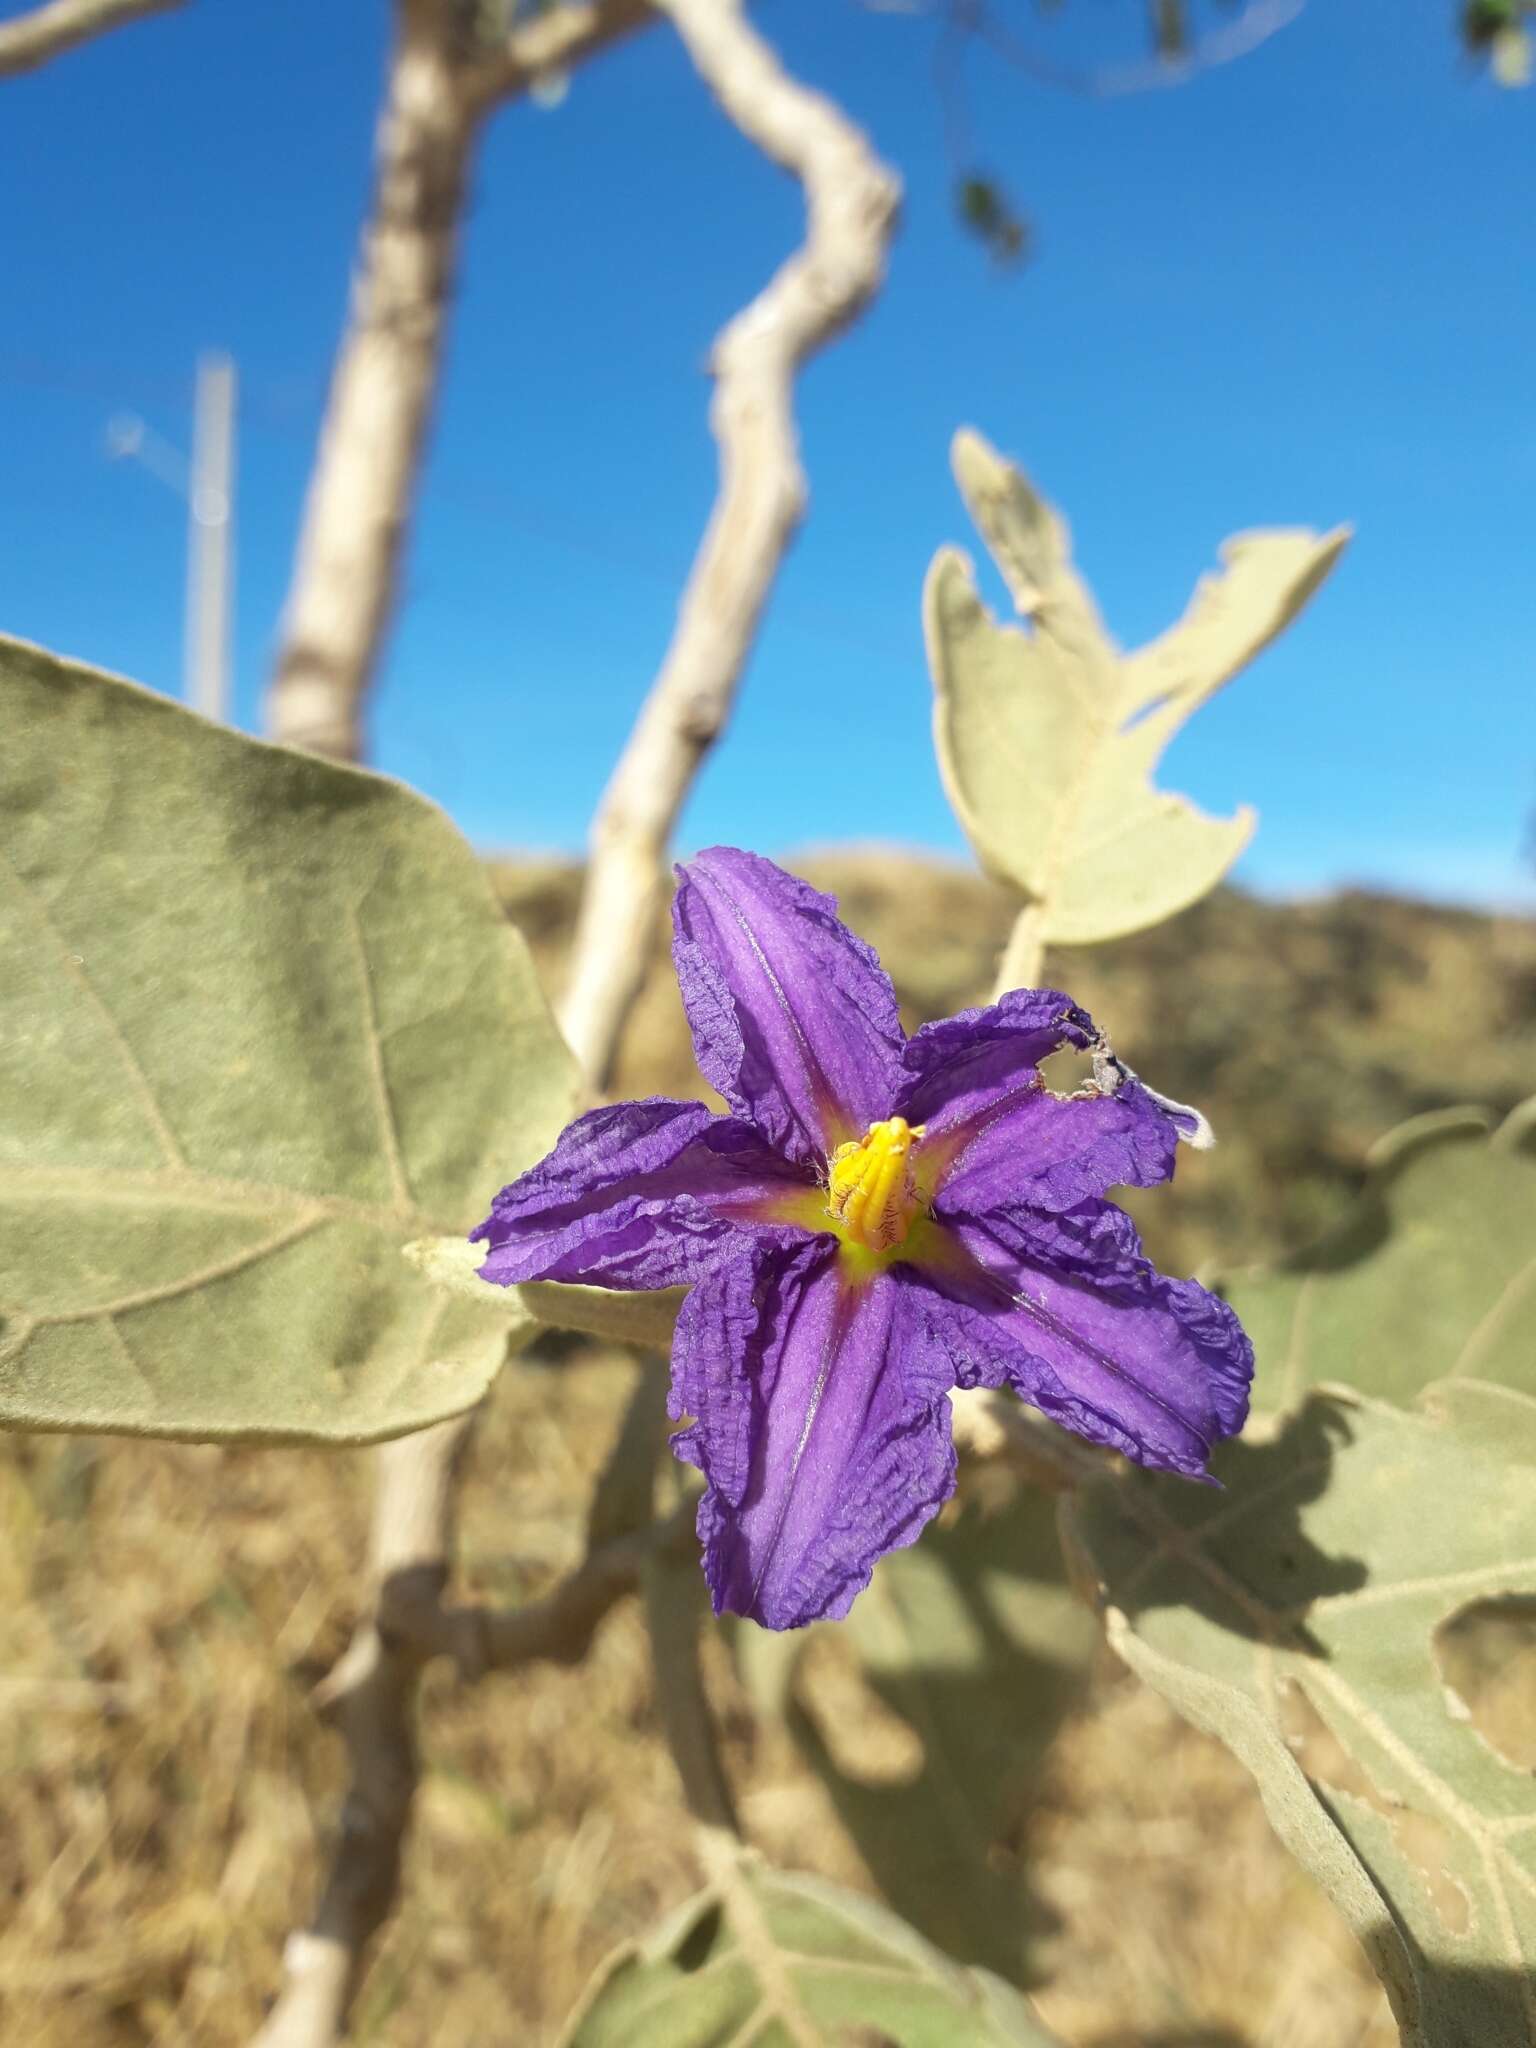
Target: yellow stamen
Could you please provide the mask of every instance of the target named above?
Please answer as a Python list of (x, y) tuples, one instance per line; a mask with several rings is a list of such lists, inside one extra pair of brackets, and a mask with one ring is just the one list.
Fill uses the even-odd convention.
[(827, 1213), (839, 1223), (848, 1242), (872, 1251), (887, 1251), (903, 1243), (917, 1214), (920, 1200), (910, 1162), (911, 1151), (925, 1135), (925, 1126), (911, 1127), (904, 1118), (895, 1117), (870, 1125), (862, 1142), (849, 1142), (838, 1146), (830, 1161)]

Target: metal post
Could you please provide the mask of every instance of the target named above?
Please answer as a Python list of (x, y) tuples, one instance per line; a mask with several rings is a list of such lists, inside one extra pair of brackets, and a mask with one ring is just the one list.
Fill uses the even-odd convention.
[(214, 353), (198, 359), (189, 504), (189, 540), (185, 661), (185, 696), (194, 709), (212, 719), (227, 723), (230, 708), (229, 649), (233, 589), (232, 546), (236, 372), (231, 358)]

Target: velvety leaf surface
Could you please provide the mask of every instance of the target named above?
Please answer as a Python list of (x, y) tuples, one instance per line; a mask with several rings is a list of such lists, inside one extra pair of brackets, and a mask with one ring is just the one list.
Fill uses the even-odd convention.
[[(902, 1916), (949, 1954), (1021, 1982), (1031, 1977), (1031, 1945), (1047, 1923), (1014, 1852), (1045, 1752), (1083, 1688), (1099, 1633), (1091, 1615), (1065, 1583), (1052, 1494), (995, 1470), (974, 1475), (963, 1512), (926, 1530), (920, 1543), (885, 1557), (846, 1621), (783, 1637), (743, 1624), (737, 1639), (738, 1662), (761, 1710), (782, 1714), (821, 1779), (885, 1897)], [(844, 1721), (862, 1731), (852, 1745), (841, 1737)]]
[(256, 742), (198, 719), (168, 700), (17, 642), (0, 639), (0, 1101), (0, 1424), (15, 1428), (300, 1441), (361, 1441), (406, 1432), (473, 1404), (529, 1318), (520, 1303), (460, 1300), (432, 1286), (399, 1255), (405, 1242), (469, 1229), (497, 1187), (545, 1151), (571, 1110), (574, 1077), (519, 937), (502, 920), (471, 850), (435, 808), (390, 781)]
[(1536, 1782), (1491, 1740), (1481, 1700), (1451, 1691), (1444, 1646), (1464, 1615), (1528, 1606), (1536, 1587), (1536, 1401), (1531, 1391), (1469, 1378), (1436, 1382), (1413, 1408), (1313, 1394), (1271, 1441), (1229, 1444), (1213, 1462), (1225, 1493), (1132, 1478), (1088, 1487), (1071, 1509), (1068, 1534), (1124, 1659), (1188, 1717), (1224, 1740), (1255, 1775), (1277, 1832), (1348, 1915), (1381, 1971), (1406, 2041), (1418, 2048), (1524, 2048), (1536, 2042)]
[(946, 791), (984, 866), (1044, 908), (1044, 939), (1073, 945), (1105, 940), (1160, 921), (1204, 895), (1226, 872), (1252, 832), (1255, 815), (1245, 807), (1229, 819), (1210, 819), (1182, 797), (1156, 789), (1151, 776), (1169, 742), (1195, 710), (1282, 631), (1324, 580), (1348, 536), (1285, 530), (1240, 535), (1224, 545), (1222, 569), (1202, 580), (1183, 619), (1158, 641), (1127, 657), (1114, 645), (1072, 563), (1066, 525), (1016, 467), (1001, 460), (982, 438), (966, 429), (956, 437), (953, 458), (957, 482), (1028, 626), (998, 626), (978, 596), (972, 564), (958, 549), (940, 550), (925, 589), (925, 626), (936, 693), (935, 738)]
[(1536, 1390), (1536, 1103), (1533, 1098), (1494, 1132), (1480, 1112), (1440, 1111), (1402, 1126), (1376, 1146), (1368, 1185), (1346, 1225), (1277, 1269), (1235, 1275), (1223, 1288), (1255, 1343), (1257, 1366), (1253, 1400), (1256, 1413), (1289, 1410), (1316, 1384), (1334, 1381), (1405, 1404), (1430, 1382), (1443, 1377), (1495, 1379)]
[(876, 1903), (809, 1877), (760, 1869), (744, 1874), (742, 1908), (729, 1916), (712, 1892), (690, 1901), (644, 1941), (624, 1947), (605, 1966), (562, 2038), (562, 2048), (721, 2048), (750, 2041), (754, 2048), (857, 2048), (878, 2042), (890, 2048), (1050, 2048), (1051, 2041), (1015, 1991), (983, 1972), (960, 1969)]

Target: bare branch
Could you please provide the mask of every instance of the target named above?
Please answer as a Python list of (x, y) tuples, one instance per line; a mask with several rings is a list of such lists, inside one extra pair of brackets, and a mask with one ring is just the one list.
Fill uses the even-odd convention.
[(356, 761), (365, 753), (364, 710), (389, 621), (441, 364), (467, 178), (481, 124), (496, 105), (520, 95), (547, 71), (580, 62), (656, 17), (646, 0), (591, 0), (554, 7), (517, 28), (489, 55), (467, 37), (456, 0), (396, 0), (396, 32), (386, 100), (377, 132), (374, 199), (356, 271), (349, 324), (335, 365), (320, 446), (308, 494), (268, 709), (271, 737), (336, 758)]
[(363, 753), (362, 711), (387, 621), (437, 379), (465, 182), (477, 130), (456, 78), (453, 9), (442, 0), (399, 0), (388, 91), (377, 135), (375, 195), (354, 285), (350, 324), (336, 363), (319, 452), (312, 477), (268, 710), (270, 736), (336, 758), (356, 761)]
[(657, 0), (679, 30), (700, 73), (741, 133), (800, 180), (807, 196), (806, 241), (717, 339), (712, 361), (717, 384), (710, 420), (721, 452), (719, 493), (683, 598), (673, 640), (596, 813), (562, 1026), (595, 1085), (607, 1079), (622, 1026), (648, 967), (665, 890), (664, 853), (686, 794), (727, 719), (772, 584), (804, 510), (806, 495), (792, 410), (794, 377), (803, 363), (859, 312), (881, 283), (900, 187), (858, 128), (828, 100), (792, 79), (746, 19), (739, 0)]
[(513, 29), (499, 48), (465, 66), (465, 89), (477, 103), (487, 104), (521, 96), (548, 73), (569, 69), (658, 18), (651, 0), (565, 0)]
[(397, 1893), (403, 1848), (419, 1777), (414, 1731), (415, 1694), (422, 1665), (437, 1655), (451, 1656), (465, 1682), (536, 1661), (578, 1663), (604, 1617), (639, 1584), (648, 1559), (692, 1547), (693, 1503), (668, 1521), (603, 1545), (545, 1598), (511, 1610), (443, 1602), (453, 1545), (457, 1483), (474, 1420), (461, 1418), (382, 1447), (370, 1547), (370, 1601), (344, 1656), (316, 1689), (313, 1703), (346, 1739), (351, 1772), (329, 1875), (314, 1925), (286, 1943), (283, 1991), (252, 2048), (327, 2048), (340, 2039), (370, 1941), (387, 1918)]
[(399, 1621), (422, 1607), (430, 1612), (445, 1587), (453, 1537), (454, 1481), (473, 1423), (461, 1417), (385, 1446), (378, 1455), (378, 1483), (370, 1541), (370, 1598), (348, 1650), (317, 1691), (316, 1704), (342, 1732), (349, 1753), (350, 1777), (328, 1881), (312, 1928), (289, 1937), (284, 1956), (284, 1987), (253, 2048), (327, 2048), (339, 2038), (360, 1976), (367, 1945), (390, 1911), (396, 1896), (402, 1849), (419, 1775), (414, 1730), (416, 1681), (426, 1653)]
[(30, 71), (83, 42), (145, 16), (185, 4), (183, 0), (51, 0), (28, 13), (0, 23), (0, 77)]

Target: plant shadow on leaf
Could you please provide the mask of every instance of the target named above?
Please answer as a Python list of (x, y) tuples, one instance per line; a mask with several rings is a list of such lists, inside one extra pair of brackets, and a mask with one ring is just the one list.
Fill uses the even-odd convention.
[[(1210, 1462), (1222, 1493), (1166, 1477), (1135, 1474), (1119, 1491), (1119, 1516), (1127, 1545), (1140, 1552), (1139, 1561), (1115, 1584), (1114, 1603), (1132, 1618), (1159, 1607), (1185, 1608), (1227, 1630), (1322, 1658), (1328, 1653), (1305, 1623), (1312, 1602), (1358, 1591), (1369, 1580), (1368, 1566), (1358, 1557), (1329, 1555), (1301, 1528), (1301, 1510), (1327, 1493), (1336, 1449), (1353, 1439), (1349, 1413), (1345, 1405), (1317, 1396), (1270, 1441), (1236, 1440), (1222, 1447)], [(1224, 1555), (1224, 1535), (1230, 1530), (1241, 1556), (1241, 1570)]]
[(963, 1511), (925, 1531), (918, 1546), (886, 1557), (846, 1622), (809, 1630), (783, 1708), (790, 1729), (891, 1907), (946, 1953), (1022, 1985), (1040, 1981), (1039, 1944), (1060, 1922), (1034, 1891), (1019, 1853), (1038, 1794), (1044, 1757), (1065, 1716), (1082, 1698), (1098, 1634), (1091, 1616), (1065, 1583), (1052, 1498), (1000, 1472), (981, 1476), (1008, 1489), (1003, 1499), (972, 1496)]
[(1231, 1483), (1231, 1505), (1184, 1504), (1155, 1482), (1090, 1487), (1070, 1511), (1073, 1550), (1098, 1582), (1112, 1642), (1127, 1662), (1194, 1723), (1219, 1736), (1253, 1773), (1276, 1831), (1344, 1911), (1383, 1979), (1407, 2048), (1534, 2048), (1536, 2035), (1532, 1774), (1507, 1749), (1528, 1730), (1529, 1698), (1509, 1664), (1530, 1647), (1536, 1549), (1530, 1480), (1536, 1465), (1536, 1406), (1521, 1388), (1468, 1378), (1437, 1381), (1413, 1407), (1313, 1392), (1271, 1441), (1237, 1445), (1216, 1464)]

